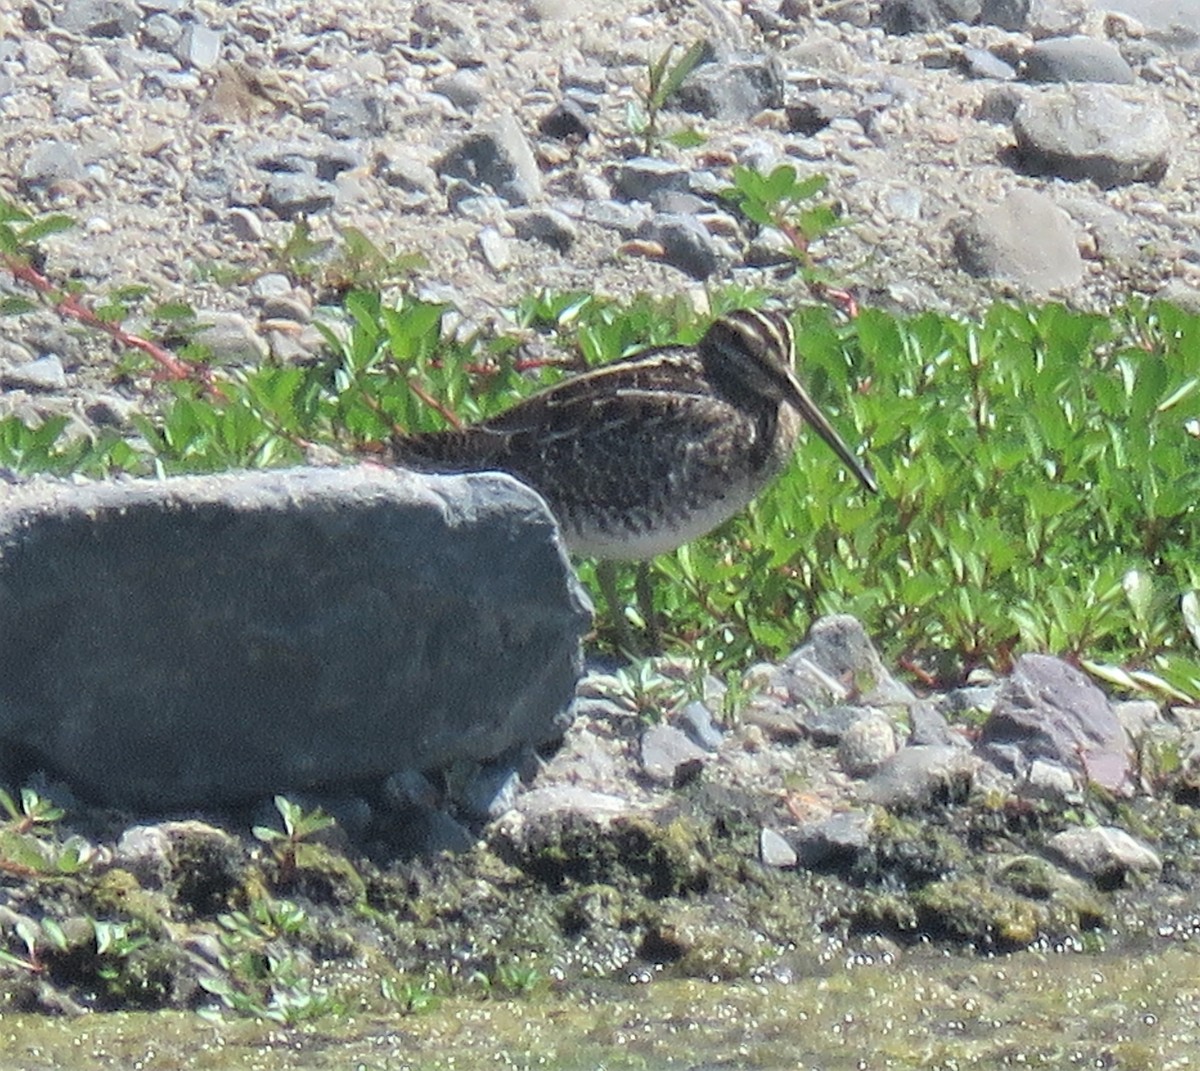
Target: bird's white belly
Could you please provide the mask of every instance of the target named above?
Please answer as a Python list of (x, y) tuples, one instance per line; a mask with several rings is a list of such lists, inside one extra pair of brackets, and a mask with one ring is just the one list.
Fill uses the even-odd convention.
[(753, 499), (756, 487), (732, 487), (723, 498), (713, 500), (678, 517), (660, 517), (647, 524), (626, 526), (615, 523), (604, 527), (594, 524), (578, 526), (566, 523), (561, 527), (570, 553), (608, 560), (643, 560), (667, 553), (706, 534), (742, 510)]

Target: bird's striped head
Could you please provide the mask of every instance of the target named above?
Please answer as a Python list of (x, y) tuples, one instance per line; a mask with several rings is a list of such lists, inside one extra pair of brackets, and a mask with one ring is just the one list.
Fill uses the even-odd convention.
[(779, 312), (741, 308), (716, 319), (699, 343), (699, 353), (708, 375), (738, 395), (760, 398), (792, 406), (829, 446), (867, 489), (873, 492), (879, 490), (874, 475), (853, 454), (800, 383), (795, 374), (795, 336), (790, 320)]

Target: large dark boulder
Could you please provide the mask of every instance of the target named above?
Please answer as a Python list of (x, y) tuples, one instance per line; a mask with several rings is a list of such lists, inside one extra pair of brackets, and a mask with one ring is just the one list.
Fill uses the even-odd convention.
[(41, 483), (0, 489), (0, 762), (11, 776), (46, 768), (92, 801), (145, 808), (219, 805), (288, 790), (325, 789), (385, 776), (398, 769), (427, 770), (514, 753), (557, 736), (581, 666), (580, 637), (590, 624), (590, 604), (569, 566), (553, 520), (538, 495), (504, 475), (426, 476), (371, 467), (308, 469), (95, 484)]

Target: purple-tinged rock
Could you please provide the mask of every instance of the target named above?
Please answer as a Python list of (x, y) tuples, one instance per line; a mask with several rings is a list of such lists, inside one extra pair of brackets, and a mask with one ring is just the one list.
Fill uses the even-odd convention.
[(1025, 779), (1030, 764), (1038, 758), (1056, 762), (1072, 771), (1083, 782), (1091, 782), (1117, 795), (1129, 795), (1133, 789), (1132, 749), (1128, 737), (1104, 693), (1080, 671), (1054, 657), (1037, 654), (1021, 655), (1011, 675), (1001, 685), (993, 711), (983, 727), (979, 743), (980, 753)]

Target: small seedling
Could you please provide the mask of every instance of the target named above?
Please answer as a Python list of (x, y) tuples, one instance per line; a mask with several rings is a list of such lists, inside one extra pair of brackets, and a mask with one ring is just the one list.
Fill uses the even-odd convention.
[(413, 272), (425, 267), (427, 262), (421, 254), (387, 254), (360, 230), (349, 226), (338, 229), (336, 238), (316, 238), (309, 223), (303, 217), (295, 222), (286, 241), (270, 248), (276, 269), (298, 282), (312, 283), (323, 289), (342, 294), (361, 289), (379, 289), (405, 282)]
[(380, 981), (380, 989), (382, 997), (391, 1004), (398, 1006), (405, 1014), (415, 1014), (425, 1011), (430, 1011), (437, 1007), (440, 998), (427, 984), (406, 978), (402, 980), (389, 976), (383, 976)]
[(811, 253), (812, 245), (842, 223), (832, 203), (817, 200), (828, 186), (828, 178), (820, 173), (801, 178), (791, 164), (781, 164), (767, 174), (741, 166), (733, 167), (732, 185), (721, 192), (722, 197), (734, 203), (747, 218), (761, 226), (770, 226), (781, 232), (789, 240), (791, 252), (807, 281), (816, 269)]
[(67, 937), (58, 922), (51, 918), (44, 918), (40, 923), (26, 918), (21, 918), (14, 924), (13, 931), (25, 949), (24, 957), (0, 947), (0, 964), (36, 974), (44, 973), (47, 966), (44, 957), (45, 949), (64, 953), (68, 947)]
[(699, 41), (691, 46), (676, 63), (672, 63), (675, 51), (674, 45), (667, 48), (656, 60), (648, 61), (646, 87), (638, 90), (638, 100), (628, 102), (626, 119), (629, 130), (643, 141), (643, 150), (648, 156), (658, 144), (665, 141), (679, 148), (691, 148), (703, 143), (703, 137), (693, 129), (689, 128), (664, 135), (659, 126), (661, 112), (667, 103), (697, 66), (705, 52), (705, 42)]
[(64, 817), (65, 811), (49, 800), (40, 796), (33, 788), (23, 787), (19, 793), (20, 800), (19, 804), (6, 790), (0, 789), (0, 806), (8, 816), (7, 826), (13, 832), (18, 834), (51, 832), (54, 825)]
[(535, 967), (514, 962), (510, 962), (497, 965), (491, 974), (478, 969), (470, 976), (469, 981), (478, 987), (486, 998), (494, 998), (502, 995), (517, 996), (527, 996), (542, 986), (545, 980), (542, 972)]
[(318, 808), (308, 813), (282, 795), (276, 795), (273, 801), (281, 816), (284, 828), (283, 832), (264, 826), (254, 826), (253, 831), (255, 838), (271, 846), (279, 869), (279, 880), (281, 884), (289, 884), (295, 877), (297, 870), (305, 866), (314, 846), (308, 843), (308, 839), (336, 824), (334, 819)]

